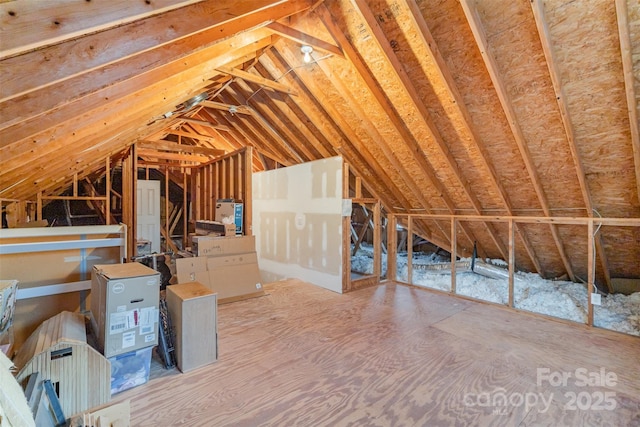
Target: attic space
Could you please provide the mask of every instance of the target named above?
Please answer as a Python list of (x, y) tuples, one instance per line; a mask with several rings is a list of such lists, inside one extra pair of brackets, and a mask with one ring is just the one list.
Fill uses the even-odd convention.
[[(299, 418), (306, 425), (374, 424), (369, 414), (385, 425), (541, 424), (589, 424), (593, 413), (581, 407), (573, 414), (556, 401), (549, 412), (467, 405), (449, 388), (438, 389), (436, 414), (424, 409), (425, 390), (409, 385), (410, 403), (383, 400), (363, 366), (383, 373), (400, 372), (420, 361), (408, 352), (442, 342), (448, 355), (428, 353), (444, 370), (468, 346), (480, 354), (460, 374), (459, 390), (487, 393), (487, 371), (507, 365), (495, 378), (519, 378), (494, 385), (525, 397), (540, 368), (576, 376), (576, 369), (616, 371), (622, 385), (587, 391), (623, 394), (630, 407), (605, 416), (612, 425), (632, 425), (640, 410), (638, 373), (622, 372), (640, 353), (640, 2), (629, 0), (0, 0), (0, 316), (0, 349), (15, 361), (20, 387), (47, 357), (63, 359), (56, 367), (44, 366), (29, 390), (45, 397), (49, 379), (64, 410), (100, 417), (102, 404), (140, 426), (154, 414), (135, 394), (153, 384), (174, 384), (199, 372), (234, 389), (238, 377), (223, 380), (224, 372), (253, 373), (282, 394), (273, 405), (288, 405), (295, 392), (269, 374), (287, 369), (264, 361), (254, 350), (291, 363), (294, 388), (310, 391), (316, 383), (345, 398), (342, 405), (307, 395), (312, 420), (296, 410), (279, 418), (259, 396), (243, 416), (223, 395), (212, 410), (229, 411), (228, 418), (195, 418), (174, 408), (166, 414), (174, 423), (280, 425)], [(134, 365), (148, 368), (131, 384), (113, 370), (111, 379), (91, 373), (100, 390), (112, 389), (84, 401), (59, 390), (81, 390), (87, 384), (59, 384), (75, 363), (91, 363), (103, 370), (106, 362), (124, 371)], [(563, 338), (552, 344), (557, 360), (538, 349), (555, 329)], [(311, 366), (321, 366), (345, 382), (328, 384)], [(39, 405), (57, 405), (53, 396), (30, 402), (35, 424)], [(449, 379), (418, 376), (434, 391)], [(320, 376), (299, 384), (301, 365)], [(390, 358), (381, 361), (365, 343), (376, 343)], [(56, 341), (37, 340), (45, 329), (55, 331)], [(124, 293), (120, 302), (107, 291), (112, 286)], [(529, 322), (540, 328), (521, 340)], [(124, 292), (128, 283), (148, 292)], [(351, 381), (361, 381), (367, 386), (354, 392)], [(561, 350), (563, 339), (577, 347)], [(571, 360), (586, 346), (584, 359)], [(336, 367), (318, 360), (323, 353)], [(300, 339), (289, 330), (300, 327)]]

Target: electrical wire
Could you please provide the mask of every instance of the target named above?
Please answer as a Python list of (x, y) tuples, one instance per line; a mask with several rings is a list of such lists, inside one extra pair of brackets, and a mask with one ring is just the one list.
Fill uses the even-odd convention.
[[(334, 55), (330, 54), (321, 57), (316, 59), (312, 57), (313, 61), (299, 65), (294, 67), (290, 67), (287, 71), (277, 78), (273, 80), (277, 82), (284, 77), (293, 71), (299, 68), (307, 67), (327, 58), (328, 58)], [(262, 86), (248, 97), (244, 104), (249, 107), (249, 100), (256, 95), (265, 88)]]

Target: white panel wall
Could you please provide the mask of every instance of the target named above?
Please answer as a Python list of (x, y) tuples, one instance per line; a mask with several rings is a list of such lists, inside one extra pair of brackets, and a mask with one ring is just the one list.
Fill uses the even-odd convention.
[(255, 237), (262, 279), (264, 283), (290, 278), (296, 278), (318, 285), (336, 292), (342, 292), (342, 157), (335, 157), (280, 169), (253, 174), (253, 233)]

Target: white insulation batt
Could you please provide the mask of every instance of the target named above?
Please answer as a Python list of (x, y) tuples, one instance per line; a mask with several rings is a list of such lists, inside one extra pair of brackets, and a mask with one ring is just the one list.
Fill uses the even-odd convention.
[[(544, 279), (537, 274), (532, 273), (516, 272), (514, 276), (514, 306), (519, 309), (552, 316), (581, 323), (587, 323), (587, 285), (566, 281), (557, 281)], [(640, 336), (640, 291), (629, 295), (618, 294), (602, 295), (600, 306), (594, 306), (594, 325), (600, 327), (633, 335)], [(508, 304), (508, 280), (489, 278), (470, 271), (457, 271), (456, 276), (456, 293), (477, 299), (502, 304)], [(437, 272), (427, 269), (430, 264), (449, 262), (449, 259), (433, 254), (414, 253), (412, 262), (413, 266), (412, 284), (450, 292), (451, 286), (450, 270), (446, 269)], [(370, 246), (364, 245), (352, 259), (352, 270), (372, 274), (372, 250)], [(397, 263), (398, 280), (408, 282), (407, 255), (399, 252)], [(492, 265), (508, 268), (504, 260), (485, 260)], [(382, 272), (386, 273), (386, 258), (383, 257)]]

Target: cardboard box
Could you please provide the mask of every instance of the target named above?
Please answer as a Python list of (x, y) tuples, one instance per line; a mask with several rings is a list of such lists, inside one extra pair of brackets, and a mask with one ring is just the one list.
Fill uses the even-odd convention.
[(178, 283), (197, 281), (218, 294), (218, 302), (223, 303), (265, 294), (260, 281), (260, 274), (257, 261), (257, 255), (254, 251), (249, 253), (212, 257), (196, 257), (176, 259), (176, 266)]
[(166, 298), (167, 304), (175, 334), (174, 346), (178, 368), (183, 372), (186, 372), (207, 365), (216, 361), (218, 357), (217, 344), (217, 295), (206, 286), (198, 282), (188, 282), (174, 285), (167, 287)]
[(107, 358), (150, 346), (158, 345), (158, 313), (160, 273), (139, 263), (133, 262), (122, 264), (94, 265), (92, 272), (92, 281), (91, 302), (92, 324), (99, 348)]
[(195, 228), (196, 232), (195, 234), (199, 236), (226, 236), (228, 237), (236, 235), (236, 227), (234, 223), (223, 223), (218, 221), (202, 220), (196, 220), (196, 224)]
[(149, 377), (153, 346), (148, 347), (117, 355), (109, 358), (111, 365), (111, 395), (115, 394), (143, 384), (147, 382)]
[(236, 234), (243, 235), (243, 204), (237, 202), (222, 200), (217, 201), (215, 213), (215, 220), (224, 223), (231, 224), (235, 224), (236, 228)]
[(207, 258), (207, 267), (209, 274), (209, 288), (218, 294), (218, 298), (222, 301), (228, 301), (243, 296), (251, 295), (263, 292), (261, 284), (256, 252), (249, 253)]
[(12, 324), (14, 314), (18, 280), (0, 280), (0, 335), (7, 331)]
[(197, 256), (221, 256), (245, 253), (254, 252), (255, 250), (255, 236), (249, 236), (223, 237), (207, 236), (198, 236), (193, 238), (192, 249)]
[(68, 427), (86, 427), (93, 426), (100, 427), (104, 426), (115, 427), (130, 427), (130, 399), (114, 404), (111, 403), (91, 408), (83, 412), (71, 416), (69, 420)]
[(176, 258), (176, 273), (178, 281), (178, 284), (192, 282), (196, 281), (206, 285), (209, 281), (209, 274), (207, 268), (207, 257), (191, 257), (187, 258)]

